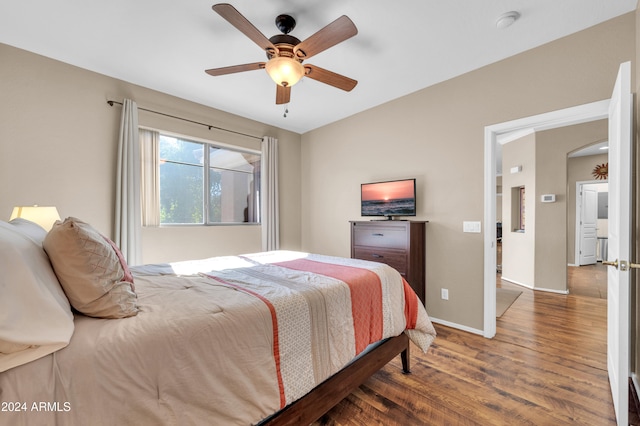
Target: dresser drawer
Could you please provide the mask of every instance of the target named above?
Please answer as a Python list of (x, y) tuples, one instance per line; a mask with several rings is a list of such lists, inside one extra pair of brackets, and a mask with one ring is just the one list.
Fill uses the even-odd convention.
[(401, 221), (350, 221), (351, 245), (351, 258), (384, 263), (397, 270), (406, 280), (424, 304), (426, 287), (425, 278), (425, 229), (426, 221)]
[(407, 271), (407, 258), (406, 251), (402, 250), (394, 250), (360, 247), (356, 247), (354, 250), (354, 257), (358, 259), (373, 261), (387, 264), (398, 271), (401, 275), (406, 275)]
[(355, 226), (353, 235), (354, 239), (353, 243), (356, 246), (368, 246), (399, 249), (406, 249), (407, 245), (407, 232), (405, 227), (401, 226)]

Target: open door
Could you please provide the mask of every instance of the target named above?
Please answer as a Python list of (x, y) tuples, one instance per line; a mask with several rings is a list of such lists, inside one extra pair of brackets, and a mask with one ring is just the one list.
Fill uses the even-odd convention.
[(597, 264), (597, 222), (598, 194), (597, 190), (591, 188), (581, 187), (581, 195), (579, 237), (579, 266)]
[(618, 425), (628, 425), (628, 383), (630, 364), (630, 296), (629, 285), (630, 281), (629, 262), (631, 239), (631, 160), (632, 98), (630, 88), (630, 62), (621, 64), (609, 107), (609, 195), (608, 260), (602, 263), (608, 265), (608, 320), (607, 365), (614, 406)]

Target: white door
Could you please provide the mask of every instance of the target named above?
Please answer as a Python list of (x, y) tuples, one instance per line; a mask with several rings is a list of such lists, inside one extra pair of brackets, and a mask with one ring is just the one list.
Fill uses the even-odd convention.
[(618, 425), (628, 425), (628, 386), (630, 354), (629, 355), (630, 315), (629, 278), (628, 263), (630, 252), (631, 238), (630, 234), (631, 212), (630, 198), (631, 194), (631, 128), (632, 100), (630, 88), (630, 62), (621, 64), (610, 103), (609, 112), (609, 160), (608, 263), (614, 263), (608, 269), (608, 325), (607, 362), (609, 378)]
[(597, 263), (597, 212), (598, 194), (597, 190), (582, 186), (580, 213), (580, 252), (579, 265), (591, 265)]

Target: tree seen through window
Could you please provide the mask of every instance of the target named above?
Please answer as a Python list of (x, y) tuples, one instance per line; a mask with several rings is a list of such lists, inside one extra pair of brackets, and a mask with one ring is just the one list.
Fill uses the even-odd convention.
[(165, 135), (160, 135), (159, 149), (160, 161), (160, 216), (161, 224), (204, 224), (227, 223), (259, 223), (259, 211), (258, 207), (260, 176), (260, 154), (238, 151), (218, 147), (204, 143), (189, 141)]

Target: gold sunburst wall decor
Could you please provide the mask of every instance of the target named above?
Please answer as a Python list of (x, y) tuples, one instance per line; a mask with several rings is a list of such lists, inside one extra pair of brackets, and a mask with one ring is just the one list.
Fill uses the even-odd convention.
[(604, 164), (596, 165), (592, 172), (592, 174), (596, 179), (601, 180), (606, 180), (608, 177), (608, 163), (602, 163)]

